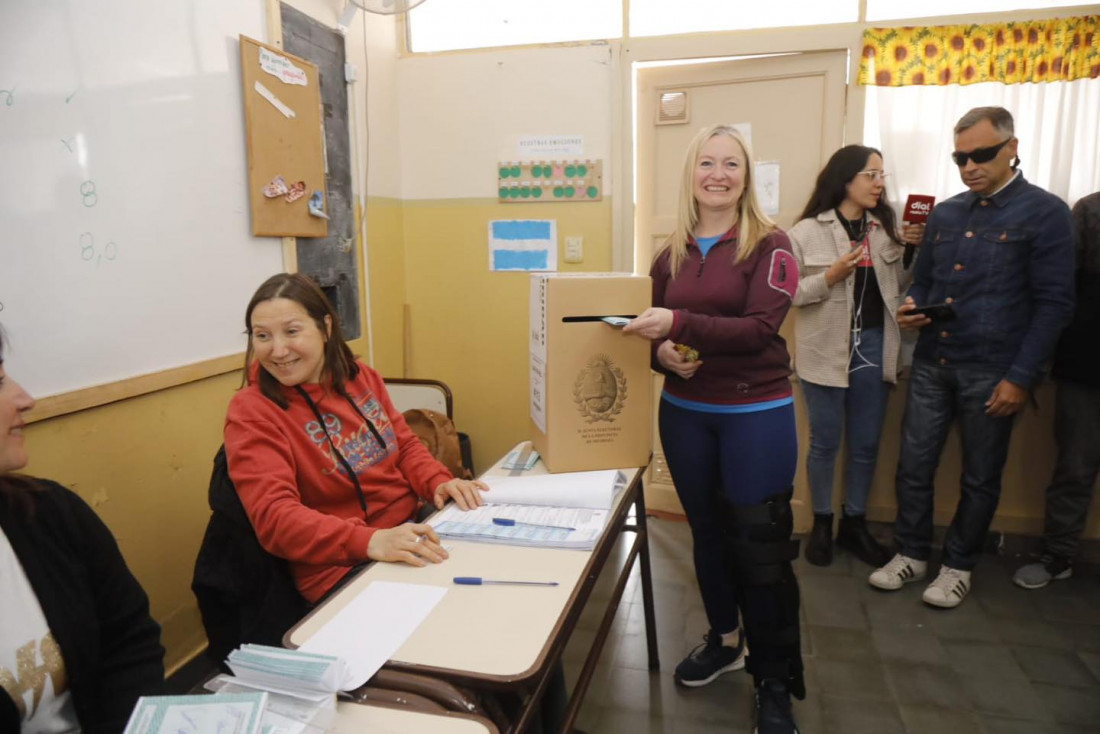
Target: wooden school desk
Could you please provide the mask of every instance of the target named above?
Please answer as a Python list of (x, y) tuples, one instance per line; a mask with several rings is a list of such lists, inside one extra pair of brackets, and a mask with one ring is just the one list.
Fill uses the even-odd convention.
[(363, 704), (348, 702), (338, 702), (336, 726), (331, 730), (334, 734), (362, 734), (367, 731), (373, 734), (499, 734), (496, 726), (483, 718), (467, 714), (451, 713), (442, 714), (419, 712), (408, 709), (372, 704)]
[[(522, 732), (532, 720), (553, 671), (620, 536), (628, 530), (633, 536), (589, 653), (570, 696), (566, 717), (567, 730), (576, 718), (635, 561), (639, 562), (650, 670), (659, 669), (644, 499), (642, 489), (643, 468), (624, 469), (628, 482), (613, 503), (605, 531), (592, 551), (562, 550), (447, 540), (451, 555), (447, 561), (422, 568), (396, 563), (373, 563), (286, 633), (283, 644), (294, 649), (301, 645), (361, 591), (376, 580), (447, 586), (448, 593), (385, 667), (435, 676), (478, 690), (508, 690), (526, 695), (526, 706), (512, 730)], [(451, 581), (456, 576), (557, 581), (558, 587), (457, 586)], [(508, 475), (498, 462), (482, 478)], [(542, 463), (523, 475), (546, 473)]]

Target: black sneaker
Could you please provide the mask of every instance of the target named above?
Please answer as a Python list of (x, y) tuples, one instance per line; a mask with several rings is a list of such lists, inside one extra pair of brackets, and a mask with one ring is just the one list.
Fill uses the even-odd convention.
[(1026, 589), (1036, 589), (1044, 587), (1052, 581), (1068, 579), (1072, 576), (1072, 565), (1070, 559), (1045, 554), (1036, 562), (1023, 566), (1017, 570), (1013, 578), (1015, 584)]
[(700, 687), (708, 684), (724, 673), (741, 669), (745, 667), (745, 648), (744, 631), (740, 632), (738, 646), (732, 647), (723, 645), (721, 635), (711, 630), (704, 637), (705, 642), (693, 650), (675, 669), (674, 679), (677, 684), (690, 687)]
[(756, 688), (755, 701), (755, 724), (754, 734), (798, 734), (798, 730), (793, 718), (791, 699), (786, 686), (783, 681), (775, 679), (766, 679)]

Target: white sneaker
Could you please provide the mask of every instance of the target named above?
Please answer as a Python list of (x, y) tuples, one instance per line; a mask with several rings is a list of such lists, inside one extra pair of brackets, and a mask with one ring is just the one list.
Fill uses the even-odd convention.
[(927, 587), (922, 596), (923, 601), (931, 605), (944, 608), (954, 608), (960, 604), (971, 588), (971, 572), (946, 566), (942, 566), (936, 579)]
[(915, 559), (898, 553), (884, 566), (871, 573), (868, 580), (871, 585), (877, 588), (885, 590), (897, 590), (907, 583), (919, 580), (925, 577), (927, 570), (927, 562)]

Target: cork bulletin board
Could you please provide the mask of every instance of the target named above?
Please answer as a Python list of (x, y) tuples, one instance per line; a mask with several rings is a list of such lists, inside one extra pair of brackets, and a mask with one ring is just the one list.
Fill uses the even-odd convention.
[(327, 211), (326, 172), (322, 122), (321, 92), (317, 67), (308, 61), (242, 35), (240, 39), (241, 62), (248, 157), (248, 182), (253, 236), (323, 237), (327, 235), (327, 218), (310, 213), (310, 204), (322, 200), (322, 212)]

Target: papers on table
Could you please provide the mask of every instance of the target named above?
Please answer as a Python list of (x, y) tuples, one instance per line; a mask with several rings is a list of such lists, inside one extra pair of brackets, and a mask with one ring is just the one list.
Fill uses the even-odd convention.
[(142, 697), (137, 703), (124, 734), (318, 734), (329, 730), (335, 719), (337, 685), (347, 676), (346, 665), (340, 658), (256, 645), (246, 645), (230, 653), (227, 663), (236, 676), (219, 675), (203, 685), (216, 695)]
[(267, 694), (262, 692), (212, 696), (202, 695), (140, 697), (123, 734), (204, 734), (216, 732), (220, 734), (257, 734), (260, 730), (262, 716), (267, 700)]
[[(319, 701), (301, 697), (299, 692), (287, 692), (283, 693), (267, 691), (267, 703), (264, 709), (262, 719), (262, 734), (320, 734), (331, 731), (337, 717), (337, 704), (335, 694), (322, 694), (323, 698)], [(255, 693), (254, 689), (237, 678), (227, 675), (219, 675), (203, 684), (207, 690), (220, 695), (246, 693)]]
[(491, 489), (482, 496), (486, 502), (494, 504), (528, 504), (561, 507), (610, 509), (616, 489), (626, 480), (618, 470), (599, 471), (519, 476), (487, 476), (481, 478)]
[(447, 591), (445, 587), (378, 581), (374, 581), (346, 605), (299, 649), (304, 652), (336, 656), (348, 662), (346, 674), (338, 686), (340, 690), (347, 691), (360, 687), (391, 657), (435, 607)]
[(533, 468), (540, 458), (538, 452), (531, 448), (530, 442), (526, 442), (510, 451), (501, 462), (501, 468), (507, 470), (527, 471)]
[[(508, 504), (489, 504), (464, 512), (452, 503), (428, 520), (440, 537), (504, 544), (580, 549), (592, 549), (607, 523), (608, 511), (579, 508), (563, 508)], [(516, 525), (506, 526), (493, 524), (494, 517), (515, 520)]]
[[(617, 470), (519, 476), (488, 476), (481, 479), (491, 487), (483, 496), (486, 505), (469, 511), (462, 511), (452, 504), (428, 520), (441, 537), (493, 543), (588, 550), (594, 547), (605, 527), (616, 492), (625, 485), (625, 476)], [(515, 524), (500, 524), (501, 519)]]
[(290, 650), (255, 644), (246, 644), (229, 654), (226, 663), (235, 676), (227, 679), (241, 686), (277, 693), (311, 701), (323, 701), (332, 698), (348, 675), (348, 664), (339, 657), (332, 655), (322, 655), (300, 650)]

